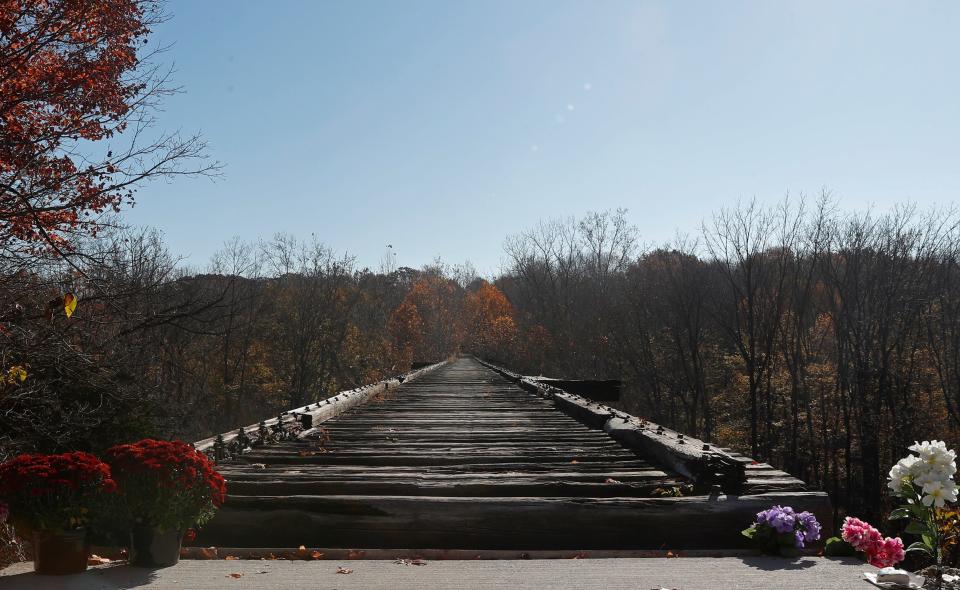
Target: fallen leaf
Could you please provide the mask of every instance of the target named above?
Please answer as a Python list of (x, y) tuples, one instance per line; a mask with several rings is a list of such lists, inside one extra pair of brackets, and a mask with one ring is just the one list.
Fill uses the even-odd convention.
[(216, 559), (218, 556), (218, 551), (216, 547), (210, 547), (206, 548), (200, 548), (200, 555), (202, 559)]
[(226, 577), (230, 577), (236, 579), (240, 579), (243, 575), (243, 573), (234, 572), (227, 575)]
[(577, 464), (578, 462), (578, 460), (574, 459), (569, 462), (572, 464)]
[(404, 559), (397, 559), (394, 564), (402, 565), (423, 566), (428, 564), (424, 559), (415, 558), (410, 560)]
[(88, 558), (88, 566), (93, 566), (106, 564), (111, 562), (111, 559), (99, 556), (95, 554), (91, 554)]
[(671, 551), (668, 551), (666, 555), (667, 558), (674, 558), (679, 557), (679, 555)]
[(353, 573), (353, 569), (351, 568), (346, 568), (339, 566), (338, 565), (336, 572), (338, 574), (349, 574)]
[(324, 555), (323, 553), (315, 550), (310, 553), (310, 557), (311, 559), (318, 560), (323, 559)]
[(239, 560), (240, 558), (236, 556), (232, 555), (228, 555), (223, 559), (228, 560)]
[(69, 318), (72, 316), (77, 306), (77, 297), (72, 293), (66, 293), (63, 297), (63, 304), (66, 317)]
[(9, 368), (8, 373), (8, 380), (11, 384), (20, 383), (24, 382), (27, 377), (27, 372), (24, 366), (16, 365)]
[(609, 484), (619, 484), (622, 483), (618, 480), (611, 478), (607, 478), (604, 483)]

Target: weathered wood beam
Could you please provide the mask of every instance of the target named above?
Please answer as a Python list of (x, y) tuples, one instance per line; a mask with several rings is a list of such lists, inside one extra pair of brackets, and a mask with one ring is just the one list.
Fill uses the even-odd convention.
[(386, 496), (235, 496), (217, 513), (217, 526), (201, 531), (196, 543), (203, 546), (216, 545), (239, 547), (290, 546), (291, 531), (296, 531), (297, 542), (304, 545), (375, 548), (426, 547), (485, 549), (673, 549), (746, 548), (749, 542), (739, 533), (759, 512), (773, 504), (796, 503), (815, 513), (820, 521), (828, 524), (833, 516), (828, 497), (823, 493), (790, 491), (733, 497), (720, 495), (665, 498), (485, 497)]

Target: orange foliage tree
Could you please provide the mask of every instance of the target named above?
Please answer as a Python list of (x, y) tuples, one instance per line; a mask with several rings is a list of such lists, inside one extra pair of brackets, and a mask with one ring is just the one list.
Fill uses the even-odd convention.
[(391, 332), (394, 338), (394, 350), (405, 351), (409, 349), (409, 358), (415, 361), (431, 361), (440, 360), (458, 349), (462, 340), (462, 330), (460, 312), (462, 305), (462, 290), (456, 282), (442, 275), (424, 274), (413, 283), (402, 302), (396, 309), (391, 320)]
[(403, 368), (410, 366), (414, 359), (415, 351), (422, 351), (423, 331), (423, 323), (417, 307), (412, 302), (405, 300), (392, 312), (389, 321), (389, 329), (395, 366)]
[(464, 304), (465, 312), (465, 346), (467, 350), (483, 357), (503, 360), (513, 349), (517, 331), (513, 316), (513, 307), (501, 290), (485, 281), (481, 281), (477, 288), (467, 293)]

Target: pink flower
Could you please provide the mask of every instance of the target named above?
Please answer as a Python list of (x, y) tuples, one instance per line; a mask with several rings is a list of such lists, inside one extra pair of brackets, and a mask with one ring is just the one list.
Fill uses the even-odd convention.
[(892, 538), (888, 537), (873, 546), (872, 551), (867, 552), (868, 560), (870, 564), (880, 568), (892, 566), (897, 564), (905, 558), (905, 552), (901, 538)]
[(895, 565), (905, 558), (904, 544), (900, 538), (883, 537), (878, 530), (865, 522), (853, 517), (847, 517), (842, 528), (842, 539), (849, 543), (858, 551), (865, 553), (869, 563), (877, 567), (886, 567)]
[(870, 548), (881, 542), (883, 538), (879, 531), (867, 523), (854, 517), (847, 517), (842, 528), (842, 536), (843, 540), (852, 545), (856, 550), (866, 552)]

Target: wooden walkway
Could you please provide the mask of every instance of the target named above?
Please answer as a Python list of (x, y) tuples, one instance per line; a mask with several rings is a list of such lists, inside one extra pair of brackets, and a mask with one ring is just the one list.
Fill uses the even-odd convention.
[[(740, 532), (758, 511), (778, 503), (815, 511), (828, 520), (829, 502), (823, 493), (808, 492), (800, 480), (739, 455), (726, 453), (723, 458), (741, 463), (747, 476), (736, 496), (692, 480), (683, 462), (674, 462), (659, 449), (699, 449), (703, 442), (677, 437), (668, 445), (649, 447), (649, 435), (645, 446), (630, 445), (631, 437), (613, 439), (604, 409), (567, 396), (548, 399), (520, 388), (509, 375), (499, 373), (470, 358), (461, 358), (383, 392), (331, 419), (321, 418), (293, 439), (256, 447), (220, 467), (228, 481), (228, 503), (199, 535), (195, 545), (230, 547), (295, 547), (424, 548), (495, 550), (742, 548)], [(616, 424), (669, 439), (669, 434), (648, 423), (638, 426), (623, 417)], [(331, 414), (328, 405), (318, 404), (306, 412)], [(661, 497), (676, 487), (685, 490), (681, 497)]]

